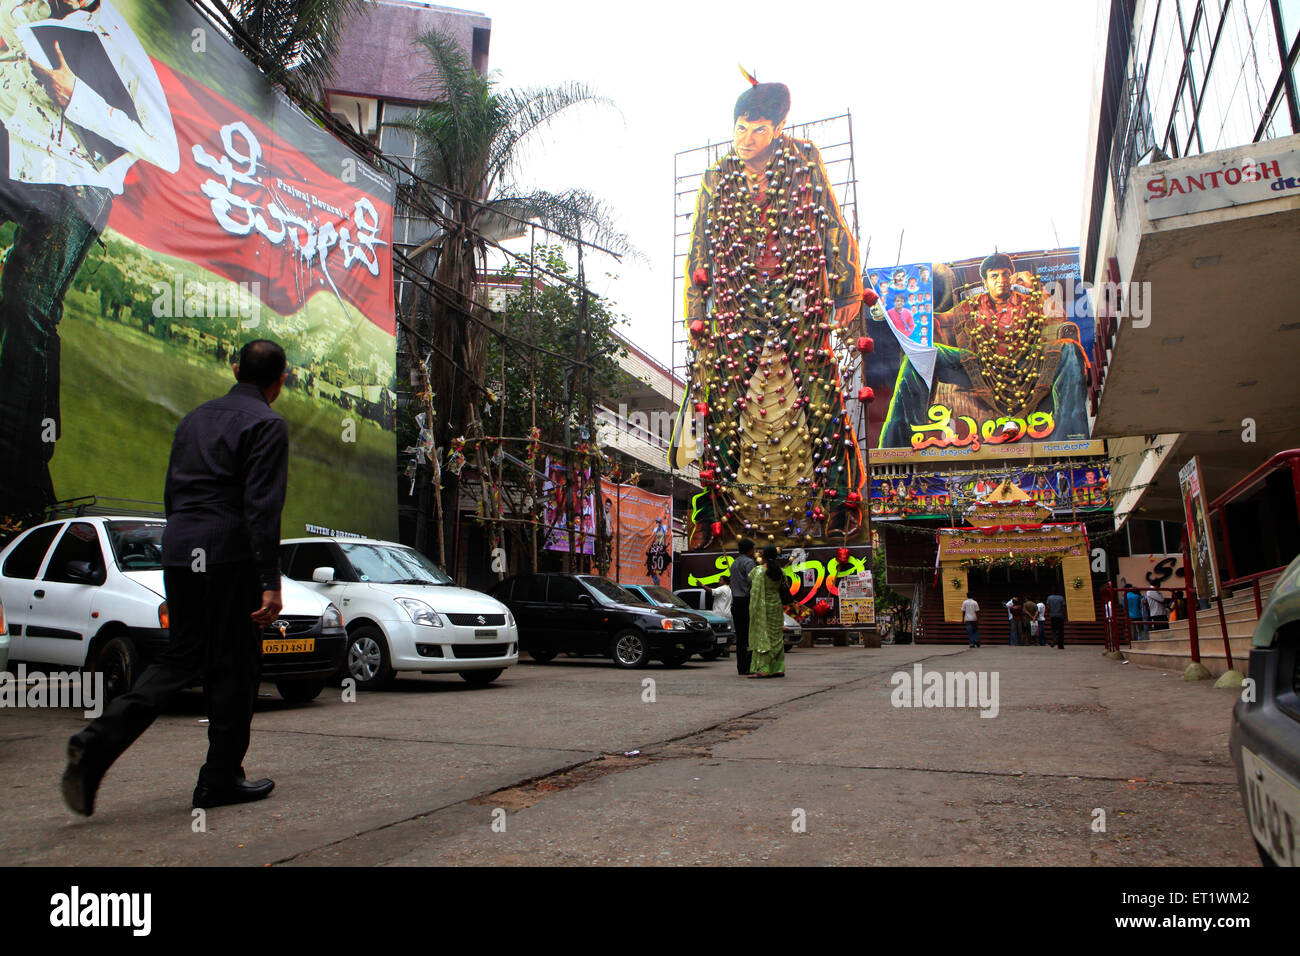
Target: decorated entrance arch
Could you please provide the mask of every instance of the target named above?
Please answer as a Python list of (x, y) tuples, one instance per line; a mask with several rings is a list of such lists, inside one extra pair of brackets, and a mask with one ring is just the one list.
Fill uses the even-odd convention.
[(1060, 566), (1063, 577), (1068, 619), (1072, 621), (1094, 621), (1095, 615), (1092, 594), (1088, 538), (1083, 523), (1047, 523), (1051, 509), (1039, 503), (1010, 481), (1005, 481), (969, 509), (967, 516), (968, 527), (938, 529), (939, 583), (942, 591), (945, 621), (958, 622), (962, 620), (961, 605), (968, 591), (968, 572), (971, 568)]

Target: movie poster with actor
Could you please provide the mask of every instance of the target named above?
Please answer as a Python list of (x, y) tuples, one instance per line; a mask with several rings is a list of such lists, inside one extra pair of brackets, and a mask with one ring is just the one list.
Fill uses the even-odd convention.
[(731, 148), (704, 175), (697, 197), (685, 273), (685, 313), (689, 344), (689, 394), (673, 441), (673, 462), (679, 468), (697, 459), (704, 491), (693, 499), (688, 531), (691, 549), (722, 548), (745, 536), (791, 542), (855, 539), (862, 531), (863, 460), (847, 408), (842, 375), (834, 345), (860, 338), (863, 292), (856, 236), (844, 220), (817, 146), (784, 133), (791, 92), (781, 83), (759, 82), (746, 74), (751, 86), (735, 101)]
[(289, 376), (277, 409), (291, 425), (290, 482), (283, 520), (285, 532), (305, 533), (307, 524), (390, 538), (396, 533), (395, 325), (390, 244), (394, 185), (296, 108), (194, 8), (180, 0), (0, 0), (0, 526), (0, 536), (37, 519), (55, 501), (88, 495), (161, 502), (172, 433), (184, 411), (227, 391), (233, 382), (230, 363), (244, 341), (276, 339), (289, 355)]

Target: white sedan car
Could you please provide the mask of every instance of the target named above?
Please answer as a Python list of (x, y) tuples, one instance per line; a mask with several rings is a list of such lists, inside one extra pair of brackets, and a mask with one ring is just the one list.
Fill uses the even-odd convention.
[[(39, 524), (23, 533), (0, 552), (0, 601), (5, 609), (10, 633), (10, 660), (58, 665), (102, 672), (109, 699), (129, 689), (150, 661), (166, 648), (169, 638), (169, 620), (161, 561), (161, 538), (167, 523), (163, 519), (122, 516), (81, 516)], [(283, 607), (279, 618), (262, 632), (262, 679), (274, 681), (283, 699), (303, 703), (317, 697), (342, 660), (345, 638), (339, 609), (309, 590), (290, 581), (282, 582)]]
[(456, 586), (453, 580), (423, 554), (400, 544), (373, 539), (312, 537), (282, 541), (281, 564), (285, 575), (311, 588), (341, 609), (349, 637), (345, 668), (360, 689), (381, 688), (392, 680), (395, 672), (457, 673), (470, 684), (488, 684), (519, 659), (517, 625), (508, 607), (486, 594)]

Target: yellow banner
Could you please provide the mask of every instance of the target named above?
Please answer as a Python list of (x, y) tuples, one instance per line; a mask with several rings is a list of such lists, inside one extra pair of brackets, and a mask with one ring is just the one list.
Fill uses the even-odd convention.
[(940, 580), (943, 596), (944, 620), (948, 622), (960, 622), (962, 618), (961, 604), (965, 601), (968, 591), (967, 570), (956, 567), (942, 567), (941, 571)]
[(1096, 620), (1091, 579), (1091, 574), (1089, 557), (1085, 555), (1064, 558), (1061, 566), (1064, 583), (1064, 595), (1066, 599), (1067, 621), (1092, 621)]

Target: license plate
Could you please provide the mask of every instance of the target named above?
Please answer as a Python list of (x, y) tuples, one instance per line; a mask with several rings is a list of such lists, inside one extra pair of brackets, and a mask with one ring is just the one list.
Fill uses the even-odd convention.
[(728, 643), (728, 639), (726, 635), (721, 635), (716, 638), (716, 644), (722, 645)]
[(475, 638), (494, 638), (498, 636), (498, 631), (494, 629), (476, 629), (474, 634)]
[(312, 639), (274, 640), (263, 640), (263, 654), (285, 654), (308, 653), (314, 651), (315, 641), (313, 637)]
[(1255, 837), (1279, 866), (1296, 866), (1300, 864), (1300, 788), (1291, 780), (1248, 750), (1243, 747), (1242, 756), (1246, 790), (1245, 802), (1252, 831)]

